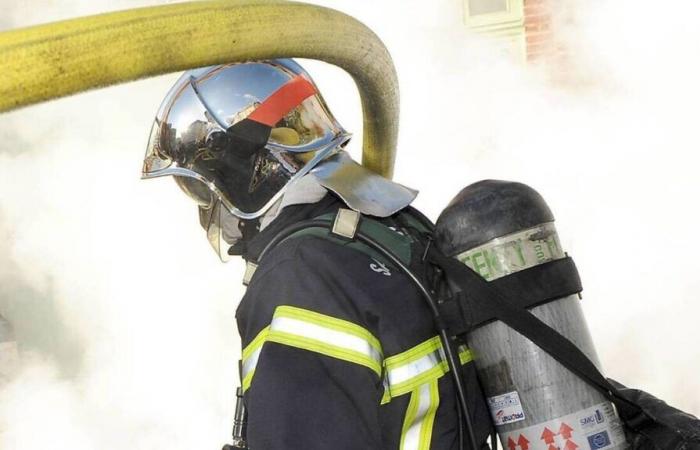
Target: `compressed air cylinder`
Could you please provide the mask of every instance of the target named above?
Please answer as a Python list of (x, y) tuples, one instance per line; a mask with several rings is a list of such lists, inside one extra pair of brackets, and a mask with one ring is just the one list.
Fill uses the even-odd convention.
[(9, 321), (0, 314), (0, 384), (10, 378), (16, 370), (18, 365), (18, 358), (17, 345), (14, 334), (14, 331)]
[[(474, 356), (479, 379), (486, 394), (493, 421), (498, 431), (503, 448), (510, 450), (599, 450), (618, 450), (628, 448), (620, 421), (611, 403), (529, 340), (498, 320), (476, 329), (466, 337)], [(565, 256), (554, 226), (554, 218), (548, 206), (536, 191), (521, 183), (493, 180), (485, 180), (468, 186), (456, 196), (438, 219), (436, 227), (437, 244), (445, 254), (458, 259), (489, 281)], [(600, 368), (599, 362), (582, 312), (579, 295), (572, 295), (535, 307), (529, 311), (570, 340)]]

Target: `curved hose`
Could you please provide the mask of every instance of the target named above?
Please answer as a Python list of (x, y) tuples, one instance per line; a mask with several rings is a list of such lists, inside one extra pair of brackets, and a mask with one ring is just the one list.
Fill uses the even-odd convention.
[(394, 65), (386, 48), (371, 30), (355, 19), (337, 11), (319, 6), (280, 0), (221, 0), (177, 4), (137, 9), (86, 17), (0, 33), (0, 112), (96, 88), (162, 74), (204, 66), (239, 61), (289, 57), (317, 59), (339, 66), (352, 76), (360, 91), (364, 120), (363, 165), (391, 179), (395, 159), (399, 108), (398, 84)]

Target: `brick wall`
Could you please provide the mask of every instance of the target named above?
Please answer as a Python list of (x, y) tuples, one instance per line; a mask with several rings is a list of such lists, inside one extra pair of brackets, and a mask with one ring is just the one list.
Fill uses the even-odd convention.
[(465, 24), (476, 32), (491, 36), (496, 41), (504, 41), (521, 58), (528, 63), (540, 66), (548, 75), (552, 82), (565, 85), (577, 85), (581, 83), (580, 77), (575, 76), (576, 72), (572, 57), (573, 55), (567, 47), (566, 38), (575, 17), (572, 2), (559, 0), (509, 0), (509, 12), (505, 14), (498, 13), (469, 16), (468, 4), (469, 0), (463, 0), (465, 4)]
[(552, 23), (552, 9), (550, 4), (550, 0), (524, 0), (524, 21), (526, 45), (526, 54), (528, 62), (551, 58), (555, 50), (555, 45), (553, 40)]
[(582, 80), (576, 74), (573, 63), (572, 54), (567, 48), (564, 38), (564, 29), (572, 20), (571, 11), (566, 2), (554, 0), (524, 0), (524, 22), (526, 46), (526, 59), (528, 63), (539, 64), (546, 68), (552, 82), (562, 85), (582, 85)]

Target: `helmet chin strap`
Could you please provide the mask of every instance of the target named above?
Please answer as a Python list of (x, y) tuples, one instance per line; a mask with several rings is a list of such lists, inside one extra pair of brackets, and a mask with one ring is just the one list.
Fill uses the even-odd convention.
[(245, 252), (247, 243), (253, 236), (259, 232), (259, 219), (244, 220), (237, 217), (232, 214), (222, 205), (220, 200), (216, 200), (210, 207), (206, 208), (199, 206), (200, 224), (205, 231), (209, 242), (215, 252), (222, 262), (229, 262), (231, 255), (239, 255)]
[(239, 219), (238, 227), (242, 237), (235, 242), (228, 250), (228, 255), (238, 256), (243, 255), (247, 249), (247, 244), (260, 230), (260, 218), (245, 220)]
[(288, 206), (300, 204), (309, 204), (318, 202), (326, 195), (327, 191), (318, 181), (315, 177), (309, 176), (304, 176), (291, 185), (284, 194), (264, 215), (257, 219), (251, 220), (239, 220), (238, 228), (241, 232), (242, 237), (230, 247), (227, 254), (239, 256), (245, 253), (247, 242), (274, 221), (282, 210)]
[[(287, 206), (298, 204), (315, 203), (319, 201), (326, 195), (327, 191), (314, 177), (305, 176), (293, 184), (285, 193), (263, 216), (255, 219), (241, 219), (230, 213), (219, 203), (213, 205), (211, 210), (204, 211), (200, 207), (200, 222), (207, 232), (208, 238), (218, 256), (225, 262), (232, 256), (239, 256), (245, 254), (248, 242), (275, 219), (281, 210)], [(203, 221), (203, 215), (207, 215)]]

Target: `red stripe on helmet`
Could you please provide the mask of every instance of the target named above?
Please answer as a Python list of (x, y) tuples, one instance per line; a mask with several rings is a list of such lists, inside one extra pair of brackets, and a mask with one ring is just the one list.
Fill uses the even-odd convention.
[(287, 114), (309, 97), (317, 93), (316, 89), (313, 84), (301, 76), (297, 76), (286, 83), (261, 103), (247, 118), (252, 120), (272, 127)]

